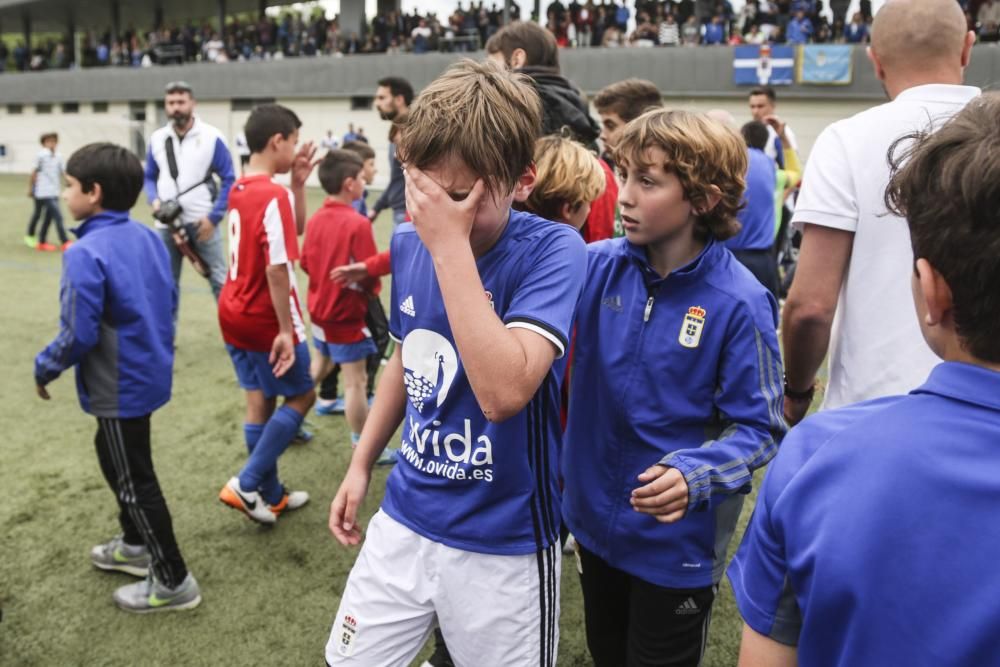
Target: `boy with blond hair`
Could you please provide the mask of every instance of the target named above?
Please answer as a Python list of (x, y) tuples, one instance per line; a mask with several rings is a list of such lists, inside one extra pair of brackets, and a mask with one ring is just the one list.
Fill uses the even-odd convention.
[(414, 222), (401, 225), (392, 238), (391, 257), (393, 268), (390, 331), (399, 344), (383, 373), (372, 410), (347, 473), (331, 507), (330, 529), (343, 545), (361, 543), (358, 509), (367, 492), (374, 461), (405, 417), (399, 462), (387, 480), (382, 508), (371, 521), (365, 542), (347, 583), (325, 652), (329, 664), (408, 665), (437, 623), (457, 665), (554, 665), (558, 646), (559, 508), (556, 463), (559, 439), (558, 394), (564, 353), (585, 270), (585, 247), (577, 231), (510, 208), (512, 200), (527, 198), (535, 179), (531, 164), (541, 121), (539, 97), (524, 79), (493, 64), (464, 61), (453, 66), (420, 94), (400, 128), (399, 151), (406, 170), (407, 209)]
[[(825, 664), (870, 667), (886, 665), (988, 665), (998, 661), (996, 622), (1000, 609), (1000, 577), (994, 564), (1000, 538), (995, 526), (1000, 476), (1000, 291), (1000, 95), (988, 93), (972, 101), (941, 129), (904, 137), (892, 150), (892, 174), (885, 197), (889, 210), (906, 219), (914, 256), (910, 279), (916, 318), (926, 343), (943, 362), (933, 368), (924, 384), (906, 395), (879, 398), (812, 415), (791, 431), (763, 481), (753, 517), (728, 573), (744, 624), (739, 664), (784, 666)], [(943, 595), (960, 602), (953, 605), (928, 604)]]
[(318, 354), (313, 358), (311, 373), (314, 382), (321, 383), (337, 363), (340, 367), (345, 387), (345, 415), (350, 428), (352, 445), (357, 443), (368, 412), (365, 393), (367, 357), (377, 351), (365, 322), (368, 306), (368, 295), (378, 284), (378, 278), (343, 285), (331, 279), (330, 274), (334, 267), (350, 261), (361, 261), (377, 253), (370, 221), (352, 208), (352, 202), (360, 197), (365, 185), (363, 177), (364, 163), (355, 152), (334, 149), (328, 152), (320, 164), (318, 173), (320, 184), (328, 195), (322, 207), (308, 220), (300, 267), (310, 276), (308, 291), (308, 306), (312, 327), (314, 346)]
[(547, 219), (568, 224), (579, 231), (587, 221), (592, 202), (602, 195), (605, 188), (605, 177), (597, 157), (580, 144), (567, 137), (559, 135), (550, 135), (537, 140), (534, 151), (534, 161), (536, 172), (534, 187), (527, 199), (514, 205), (518, 210), (525, 210)]
[[(710, 615), (728, 544), (755, 469), (771, 459), (786, 428), (781, 417), (781, 363), (775, 328), (778, 309), (773, 298), (721, 243), (740, 229), (735, 217), (743, 195), (747, 155), (742, 139), (730, 129), (702, 115), (680, 111), (653, 110), (628, 123), (615, 150), (621, 186), (618, 197), (626, 236), (588, 246), (588, 275), (578, 312), (568, 423), (563, 451), (564, 519), (578, 542), (588, 647), (598, 667), (649, 664), (696, 667), (702, 658)], [(616, 400), (592, 401), (593, 387), (601, 387)]]

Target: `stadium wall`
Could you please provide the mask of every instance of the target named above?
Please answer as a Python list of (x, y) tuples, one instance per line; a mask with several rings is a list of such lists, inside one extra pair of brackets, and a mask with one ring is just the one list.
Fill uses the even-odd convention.
[[(199, 100), (198, 113), (206, 121), (218, 127), (232, 140), (255, 102), (273, 100), (292, 107), (304, 122), (302, 137), (319, 141), (328, 128), (341, 137), (350, 123), (364, 128), (378, 155), (379, 173), (375, 187), (383, 185), (388, 176), (385, 156), (388, 127), (369, 107), (377, 79), (390, 73), (408, 78), (419, 90), (461, 55), (457, 54), (428, 54), (301, 58), (257, 63), (202, 64), (141, 69), (100, 69), (0, 75), (0, 143), (7, 151), (0, 159), (0, 172), (30, 172), (41, 132), (58, 131), (61, 137), (60, 151), (65, 157), (82, 144), (98, 140), (114, 141), (141, 151), (149, 134), (164, 122), (160, 99), (165, 83), (182, 78), (193, 85)], [(669, 105), (695, 109), (723, 108), (730, 111), (739, 123), (748, 119), (745, 88), (732, 84), (732, 50), (724, 47), (684, 49), (596, 49), (568, 50), (561, 53), (563, 72), (589, 95), (611, 82), (632, 76), (650, 79), (661, 88)], [(797, 132), (801, 149), (807, 153), (817, 134), (828, 124), (885, 100), (862, 49), (854, 51), (854, 75), (851, 85), (835, 87), (793, 85), (779, 89), (779, 111)], [(967, 76), (969, 83), (990, 89), (1000, 77), (1000, 48), (976, 47)]]

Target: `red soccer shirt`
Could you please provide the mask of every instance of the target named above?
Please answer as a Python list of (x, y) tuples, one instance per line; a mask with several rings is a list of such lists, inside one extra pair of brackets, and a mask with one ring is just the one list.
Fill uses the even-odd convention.
[(377, 253), (370, 220), (358, 213), (349, 205), (328, 198), (324, 204), (308, 221), (301, 259), (302, 268), (309, 276), (308, 307), (314, 335), (323, 341), (339, 344), (347, 344), (361, 341), (369, 335), (365, 330), (365, 318), (368, 311), (368, 294), (378, 286), (378, 278), (343, 286), (330, 279), (330, 272), (337, 266), (366, 260)]
[(219, 318), (224, 342), (245, 350), (269, 352), (279, 331), (279, 324), (271, 298), (266, 275), (267, 266), (285, 265), (289, 273), (291, 290), (290, 303), (296, 345), (306, 340), (306, 333), (297, 294), (294, 263), (299, 257), (293, 200), (290, 192), (266, 175), (255, 175), (237, 180), (230, 193), (228, 217), (230, 262), (227, 278), (219, 298)]
[(588, 243), (614, 237), (614, 221), (618, 195), (618, 185), (613, 172), (606, 162), (602, 159), (598, 158), (605, 175), (606, 188), (603, 194), (591, 204), (591, 211), (582, 230), (584, 240)]

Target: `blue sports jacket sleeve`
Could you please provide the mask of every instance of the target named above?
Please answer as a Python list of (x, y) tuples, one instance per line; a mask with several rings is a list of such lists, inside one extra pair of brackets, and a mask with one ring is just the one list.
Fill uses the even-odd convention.
[(749, 491), (753, 471), (764, 465), (777, 453), (778, 445), (787, 428), (783, 415), (783, 376), (776, 334), (773, 326), (762, 328), (757, 326), (747, 306), (742, 304), (734, 313), (719, 369), (719, 384), (714, 403), (724, 427), (719, 437), (696, 448), (675, 450), (662, 459), (660, 464), (676, 468), (684, 475), (689, 491), (688, 510), (701, 511), (707, 509), (713, 495)]
[(152, 146), (150, 145), (147, 150), (144, 174), (144, 190), (146, 194), (147, 200), (150, 204), (158, 198), (157, 185), (159, 174), (159, 167), (153, 155)]
[(234, 167), (229, 149), (221, 138), (217, 138), (210, 169), (221, 178), (220, 192), (208, 217), (213, 224), (218, 225), (227, 210), (229, 193), (235, 181)]
[(60, 331), (56, 338), (35, 358), (35, 380), (37, 385), (44, 386), (57, 378), (62, 372), (78, 363), (88, 351), (97, 344), (105, 298), (105, 287), (103, 269), (93, 257), (86, 252), (69, 249), (65, 255), (60, 291)]

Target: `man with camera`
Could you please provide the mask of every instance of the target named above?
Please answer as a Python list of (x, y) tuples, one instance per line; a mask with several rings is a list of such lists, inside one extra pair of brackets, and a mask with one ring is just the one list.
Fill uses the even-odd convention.
[(180, 80), (166, 85), (164, 103), (168, 123), (154, 132), (150, 138), (146, 157), (145, 178), (145, 192), (152, 207), (156, 225), (169, 251), (174, 279), (179, 280), (182, 262), (186, 259), (208, 280), (216, 300), (225, 281), (227, 268), (219, 224), (226, 212), (229, 192), (235, 178), (231, 154), (222, 133), (194, 115), (195, 101), (190, 85)]

